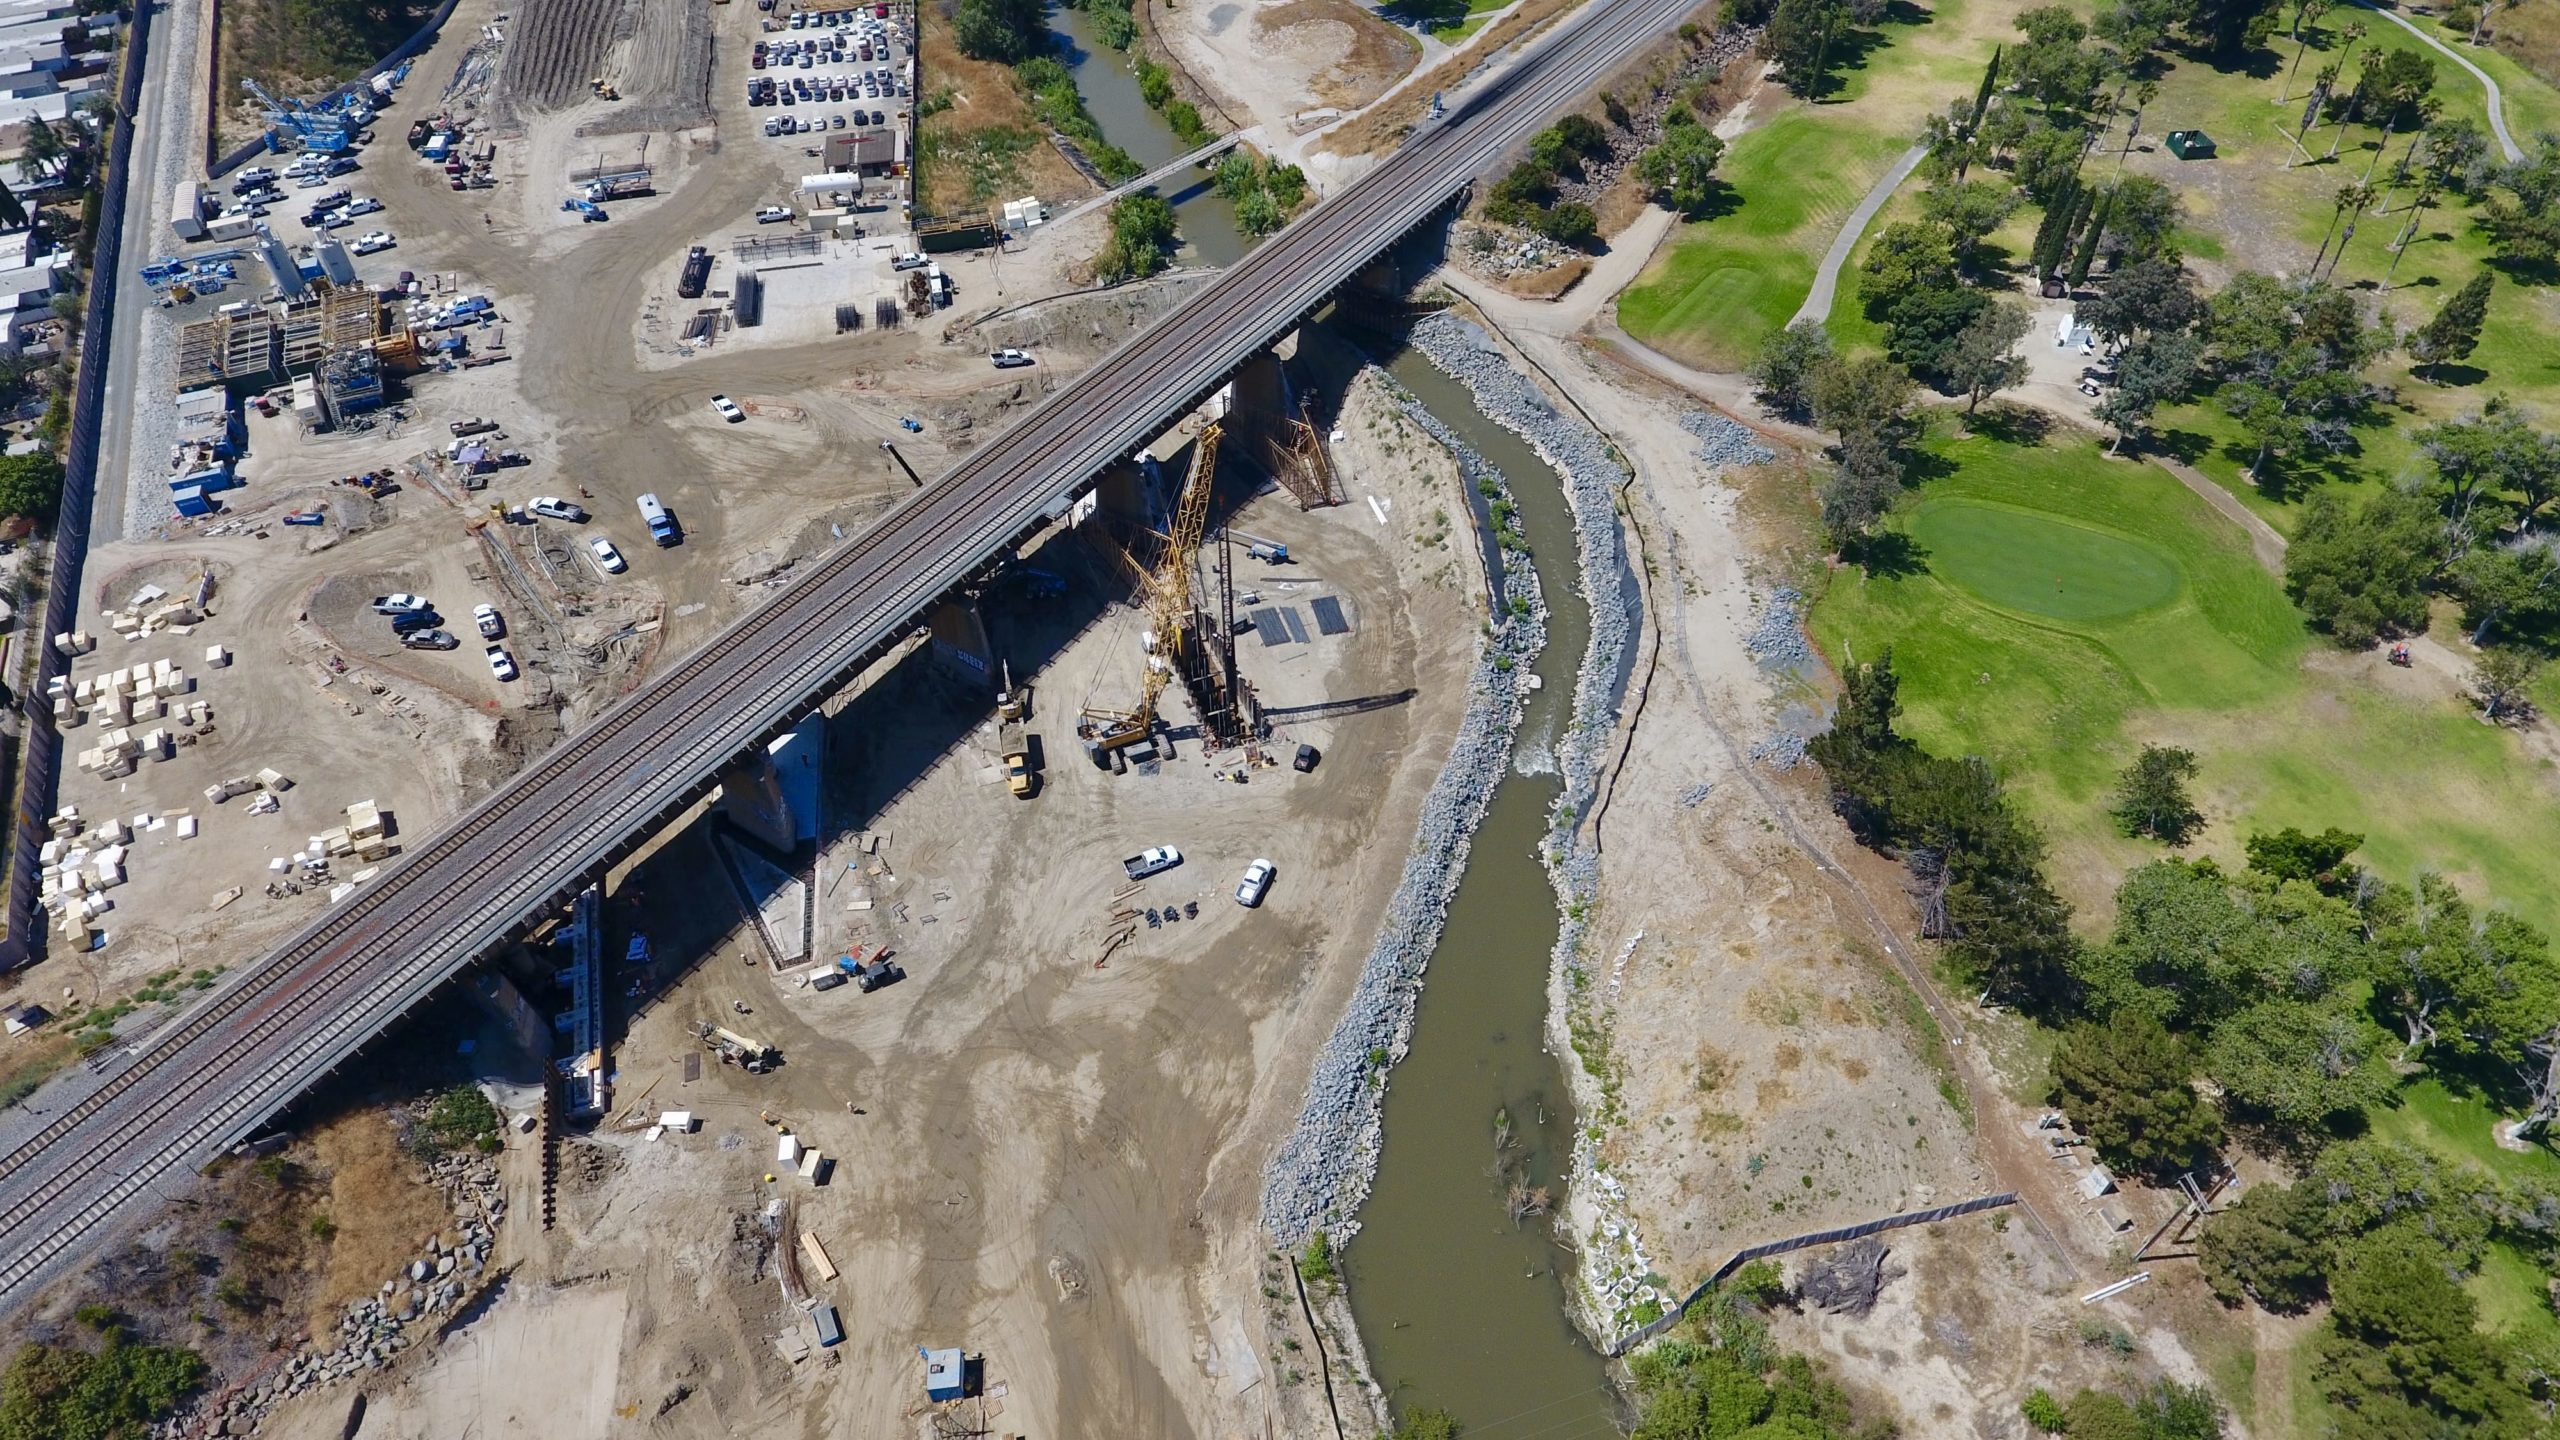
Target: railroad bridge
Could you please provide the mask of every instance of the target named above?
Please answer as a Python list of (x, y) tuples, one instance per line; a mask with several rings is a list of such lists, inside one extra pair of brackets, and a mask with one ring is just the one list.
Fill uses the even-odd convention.
[(0, 1308), (18, 1303), (56, 1268), (149, 1214), (159, 1180), (237, 1144), (464, 968), (506, 944), (534, 914), (564, 901), (706, 792), (721, 770), (808, 714), (863, 667), (904, 641), (938, 602), (1058, 515), (1101, 474), (1200, 402), (1547, 121), (1675, 25), (1695, 0), (1593, 0), (1422, 125), (1364, 177), (1331, 196), (884, 517), (635, 691), (268, 954), (247, 963), (181, 1020), (103, 1055), (0, 1124)]

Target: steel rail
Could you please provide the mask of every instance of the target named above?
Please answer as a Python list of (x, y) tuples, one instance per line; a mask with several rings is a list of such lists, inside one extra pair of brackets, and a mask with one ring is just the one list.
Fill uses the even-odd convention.
[[(0, 1233), (17, 1250), (0, 1269), (2, 1304), (181, 1160), (240, 1138), (460, 969), (514, 932), (529, 911), (577, 887), (647, 827), (701, 795), (716, 772), (899, 640), (930, 604), (1223, 379), (1563, 104), (1690, 8), (1691, 0), (1599, 0), (1468, 96), (1448, 123), (1426, 127), (1368, 177), (1326, 201), (845, 546), (477, 804), (358, 893), (280, 945), (252, 973), (126, 1051), (134, 1060), (0, 1161)], [(27, 1232), (95, 1173), (83, 1168), (146, 1137), (156, 1142), (54, 1224)]]

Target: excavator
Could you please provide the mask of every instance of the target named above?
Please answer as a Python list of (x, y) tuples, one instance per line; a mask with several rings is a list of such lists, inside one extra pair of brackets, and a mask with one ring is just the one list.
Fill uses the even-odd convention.
[(1132, 711), (1086, 708), (1079, 730), (1096, 765), (1106, 765), (1111, 754), (1152, 737), (1158, 721), (1157, 706), (1166, 685), (1173, 677), (1194, 619), (1191, 567), (1203, 539), (1222, 427), (1214, 419), (1203, 426), (1197, 438), (1186, 482), (1177, 502), (1164, 556), (1156, 572), (1142, 575), (1151, 620), (1140, 700)]

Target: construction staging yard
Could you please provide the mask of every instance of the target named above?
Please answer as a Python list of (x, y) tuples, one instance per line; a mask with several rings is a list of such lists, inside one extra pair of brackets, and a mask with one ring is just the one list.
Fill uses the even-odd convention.
[[(1785, 0), (1768, 26), (1680, 0), (1085, 2), (1070, 46), (1004, 55), (991, 0), (882, 5), (463, 0), (383, 99), (351, 170), (312, 174), (259, 239), (171, 246), (166, 192), (198, 173), (206, 26), (175, 25), (149, 257), (121, 300), (93, 532), (53, 709), (67, 743), (42, 869), (53, 943), (0, 987), (0, 1183), (93, 1163), (123, 1228), (0, 1194), (22, 1241), (0, 1252), (1, 1420), (44, 1398), (39, 1366), (204, 1363), (117, 1436), (1334, 1440), (2108, 1436), (2112, 1440), (2376, 1440), (2401, 1405), (2416, 1435), (2542, 1436), (2560, 1399), (2558, 811), (2560, 605), (2549, 271), (2492, 253), (2509, 194), (2560, 215), (2560, 140), (2528, 163), (2500, 117), (2560, 130), (2560, 91), (2432, 16), (2308, 11), (2272, 36), (2100, 37), (2063, 10)], [(1239, 147), (1165, 190), (1179, 240), (1096, 198), (1100, 134)], [(193, 1176), (158, 1091), (277, 1093), (340, 1060), (300, 1101)], [(2469, 157), (2356, 240), (2378, 197), (2319, 177), (2314, 138), (2346, 169)], [(2337, 60), (2284, 149), (2254, 135), (2274, 77), (2318, 48)], [(2250, 386), (2311, 370), (2336, 383), (2297, 427)], [(2328, 92), (2359, 44), (2388, 94)], [(72, 1147), (128, 1101), (142, 1142)], [(914, 215), (966, 190), (1008, 218)], [(1558, 30), (1568, 42), (1504, 70), (1487, 57)], [(1814, 9), (1859, 40), (1797, 46)], [(2090, 178), (2028, 175), (2075, 145)], [(805, 104), (752, 100), (807, 72)]]

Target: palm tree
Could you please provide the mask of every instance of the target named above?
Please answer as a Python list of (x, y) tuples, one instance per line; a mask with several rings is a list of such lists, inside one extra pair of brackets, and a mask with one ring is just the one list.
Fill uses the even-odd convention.
[(2138, 137), (2142, 117), (2148, 104), (2157, 98), (2160, 87), (2155, 79), (2143, 79), (2132, 91), (2134, 102), (2123, 147), (2119, 157), (2119, 174)]
[(2390, 247), (2394, 257), (2386, 272), (2382, 287), (2385, 292), (2392, 288), (2391, 281), (2398, 265), (2415, 241), (2415, 237), (2424, 216), (2439, 200), (2439, 193), (2431, 184), (2421, 188), (2414, 204), (2410, 218)]
[(28, 215), (24, 205), (4, 182), (0, 182), (0, 227), (13, 230), (25, 227), (28, 222)]
[(2327, 158), (2334, 159), (2347, 128), (2356, 121), (2368, 95), (2374, 90), (2383, 61), (2381, 52), (2368, 52), (2360, 63), (2359, 79), (2349, 98), (2348, 106), (2332, 142)]
[(2409, 100), (2409, 89), (2404, 85), (2393, 88), (2383, 96), (2384, 119), (2374, 152), (2359, 183), (2368, 183), (2385, 150), (2398, 116)]
[[(2394, 190), (2412, 173), (2415, 151), (2443, 113), (2443, 101), (2430, 94), (2421, 97), (2416, 103), (2415, 108), (2418, 122), (2412, 131), (2409, 146), (2393, 171), (2390, 189)], [(2388, 191), (2377, 213), (2388, 213)]]
[[(2359, 183), (2350, 183), (2339, 188), (2334, 198), (2332, 222), (2309, 273), (2311, 278), (2318, 279), (2324, 261), (2332, 261), (2331, 267), (2334, 271), (2334, 262), (2330, 254), (2330, 243), (2337, 235), (2341, 224), (2352, 213), (2359, 213), (2371, 202), (2371, 190)], [(2339, 245), (2339, 255), (2343, 256), (2344, 242)], [(2347, 234), (2352, 237), (2352, 226)]]
[(2297, 44), (2297, 55), (2285, 78), (2284, 91), (2279, 100), (2280, 105), (2291, 100), (2291, 87), (2308, 46), (2308, 37), (2302, 32), (2306, 21), (2315, 25), (2330, 7), (2332, 0), (2305, 0), (2297, 7), (2291, 33)]

